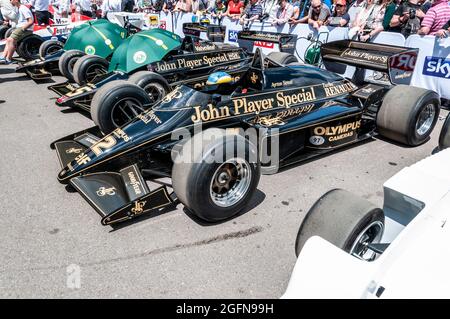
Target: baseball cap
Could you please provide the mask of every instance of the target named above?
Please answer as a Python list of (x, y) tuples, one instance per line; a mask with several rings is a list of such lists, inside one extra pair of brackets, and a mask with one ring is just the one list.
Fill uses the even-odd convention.
[(346, 6), (346, 0), (336, 0), (335, 3), (335, 5), (341, 5)]

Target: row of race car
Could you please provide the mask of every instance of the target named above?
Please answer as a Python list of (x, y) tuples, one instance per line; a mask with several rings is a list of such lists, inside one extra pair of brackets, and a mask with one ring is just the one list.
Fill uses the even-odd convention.
[[(439, 117), (440, 99), (435, 91), (409, 86), (418, 50), (414, 49), (345, 40), (321, 44), (320, 56), (325, 68), (300, 63), (293, 53), (296, 35), (244, 30), (238, 33), (239, 47), (213, 41), (221, 38), (223, 29), (219, 26), (190, 23), (184, 25), (185, 38), (165, 30), (155, 29), (135, 33), (105, 20), (97, 20), (75, 27), (64, 45), (52, 40), (43, 44), (44, 48), (55, 47), (47, 52), (41, 49), (41, 58), (21, 63), (16, 71), (26, 73), (36, 81), (46, 80), (54, 73), (62, 73), (68, 81), (48, 87), (59, 96), (56, 103), (59, 107), (75, 108), (89, 112), (95, 125), (55, 141), (50, 146), (56, 150), (62, 169), (58, 175), (59, 182), (73, 186), (102, 217), (102, 224), (111, 225), (149, 213), (159, 212), (181, 203), (199, 218), (211, 222), (228, 219), (237, 214), (247, 205), (257, 187), (261, 174), (273, 174), (280, 168), (380, 135), (394, 142), (416, 147), (427, 141)], [(336, 245), (360, 259), (373, 260), (373, 255), (382, 253), (387, 247), (379, 244), (384, 226), (384, 214), (338, 190), (326, 201), (334, 204), (339, 196), (361, 208), (357, 212), (341, 218), (345, 226)], [(311, 210), (321, 210), (318, 214), (308, 214), (300, 229), (297, 241), (297, 254), (301, 251), (306, 241), (314, 235), (324, 235), (316, 227), (318, 223), (329, 224), (322, 216), (324, 210), (315, 205)], [(264, 55), (251, 44), (255, 41), (273, 42), (279, 45), (280, 51)], [(450, 118), (446, 119), (440, 135), (439, 149), (450, 147)], [(381, 80), (367, 82), (365, 76), (366, 69), (386, 74)], [(347, 65), (356, 68), (352, 80), (342, 77)], [(161, 187), (150, 189), (146, 181), (158, 182)], [(198, 36), (205, 31), (209, 40), (203, 40)], [(164, 183), (163, 178), (171, 178), (171, 183)]]

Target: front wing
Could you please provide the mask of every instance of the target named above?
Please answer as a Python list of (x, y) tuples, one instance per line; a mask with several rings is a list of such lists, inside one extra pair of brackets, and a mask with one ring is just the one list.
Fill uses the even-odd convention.
[[(70, 183), (91, 206), (99, 213), (102, 218), (101, 223), (104, 225), (109, 225), (125, 221), (147, 213), (158, 212), (163, 209), (177, 204), (177, 199), (173, 192), (170, 193), (165, 185), (159, 187), (154, 189), (150, 189), (144, 179), (137, 163), (128, 166), (122, 169), (118, 172), (98, 172), (82, 175), (71, 179)], [(94, 133), (96, 128), (92, 128), (76, 134), (74, 140), (61, 140), (54, 142), (51, 146), (56, 149), (61, 166), (64, 167), (73, 160), (94, 144), (101, 140)]]

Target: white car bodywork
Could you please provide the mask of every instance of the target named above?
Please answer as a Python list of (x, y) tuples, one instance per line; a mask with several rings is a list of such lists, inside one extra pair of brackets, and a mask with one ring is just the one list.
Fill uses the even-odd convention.
[(386, 216), (386, 229), (381, 243), (392, 243), (375, 261), (369, 262), (355, 258), (318, 236), (311, 237), (306, 243), (299, 256), (286, 291), (282, 298), (450, 298), (450, 149), (446, 149), (403, 169), (384, 183), (384, 202), (383, 209)]

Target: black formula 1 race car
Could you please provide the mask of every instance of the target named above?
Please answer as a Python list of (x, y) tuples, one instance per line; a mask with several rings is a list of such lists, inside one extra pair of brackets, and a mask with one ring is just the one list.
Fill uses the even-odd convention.
[[(62, 184), (71, 184), (92, 206), (102, 217), (102, 224), (107, 225), (127, 220), (146, 213), (155, 213), (179, 202), (201, 219), (212, 222), (229, 218), (240, 212), (250, 200), (258, 184), (261, 173), (274, 174), (278, 168), (316, 156), (370, 138), (377, 134), (404, 145), (415, 146), (426, 142), (437, 121), (440, 108), (439, 96), (433, 91), (394, 83), (409, 83), (417, 54), (417, 49), (371, 44), (345, 40), (322, 45), (323, 62), (338, 69), (343, 65), (356, 66), (356, 73), (351, 81), (333, 72), (312, 66), (295, 63), (284, 67), (256, 52), (249, 68), (237, 81), (222, 73), (218, 75), (219, 81), (212, 81), (201, 90), (182, 85), (177, 87), (158, 104), (142, 113), (130, 122), (105, 136), (96, 127), (70, 135), (53, 143), (63, 168), (57, 177)], [(391, 82), (364, 83), (364, 68), (386, 73)], [(141, 88), (123, 80), (122, 90), (142, 92)], [(148, 182), (160, 182), (160, 187), (150, 189)], [(142, 103), (151, 103), (146, 94), (141, 94)], [(162, 182), (159, 178), (170, 178), (172, 183)]]
[[(181, 47), (166, 55), (163, 60), (152, 63), (140, 69), (133, 69), (132, 72), (114, 71), (102, 76), (97, 77), (85, 85), (81, 85), (67, 82), (48, 87), (61, 96), (56, 101), (57, 106), (66, 107), (75, 107), (90, 112), (95, 124), (99, 126), (103, 132), (108, 133), (129, 121), (142, 111), (151, 106), (151, 104), (144, 105), (139, 96), (134, 96), (135, 92), (130, 92), (129, 97), (127, 91), (120, 88), (122, 82), (116, 82), (116, 80), (126, 80), (143, 88), (154, 104), (162, 99), (172, 88), (182, 84), (198, 89), (203, 88), (209, 75), (217, 71), (227, 71), (234, 79), (238, 79), (246, 72), (250, 65), (254, 41), (263, 41), (278, 44), (281, 52), (270, 53), (270, 58), (281, 64), (297, 62), (297, 58), (293, 54), (297, 36), (267, 32), (244, 31), (238, 33), (238, 40), (240, 47), (211, 41), (221, 39), (212, 31), (217, 27), (211, 26), (205, 27), (190, 23), (184, 25), (184, 32), (189, 35), (184, 38)], [(207, 31), (209, 40), (202, 40), (198, 37), (200, 31)], [(124, 97), (128, 98), (126, 104), (122, 105), (121, 101)]]

